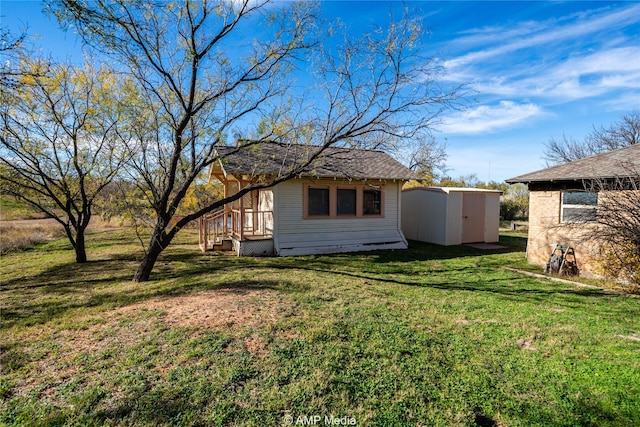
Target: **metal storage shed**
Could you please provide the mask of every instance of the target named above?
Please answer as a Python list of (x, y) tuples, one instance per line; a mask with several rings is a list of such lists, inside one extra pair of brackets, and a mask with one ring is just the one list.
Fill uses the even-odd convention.
[(501, 191), (470, 188), (442, 187), (418, 187), (402, 191), (402, 231), (407, 239), (415, 240), (445, 245), (456, 245), (466, 243), (475, 243), (482, 242), (491, 243), (499, 241), (499, 208)]

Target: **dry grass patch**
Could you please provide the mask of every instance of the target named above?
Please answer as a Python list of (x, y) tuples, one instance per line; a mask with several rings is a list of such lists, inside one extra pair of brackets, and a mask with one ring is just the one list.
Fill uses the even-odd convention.
[[(55, 392), (72, 379), (82, 375), (81, 370), (99, 369), (101, 360), (106, 360), (155, 340), (158, 332), (176, 330), (195, 340), (211, 331), (233, 335), (224, 350), (228, 353), (248, 353), (259, 358), (270, 353), (270, 344), (260, 331), (273, 330), (275, 335), (288, 339), (294, 337), (296, 333), (280, 330), (275, 326), (292, 308), (292, 303), (283, 299), (281, 294), (267, 289), (217, 289), (184, 296), (160, 297), (108, 311), (96, 316), (81, 317), (64, 329), (50, 323), (40, 328), (37, 332), (21, 336), (21, 341), (28, 340), (31, 351), (24, 356), (33, 362), (33, 375), (23, 378), (15, 384), (14, 394), (27, 394), (35, 392), (43, 398), (53, 399)], [(170, 363), (154, 367), (162, 378), (178, 366), (185, 364), (185, 359), (178, 358)], [(164, 343), (158, 352), (171, 354), (169, 343)]]
[(0, 221), (0, 254), (4, 254), (15, 251), (25, 250), (45, 241), (60, 238), (65, 236), (64, 230), (54, 219), (34, 219), (31, 220)]
[(617, 337), (629, 340), (636, 341), (640, 341), (640, 336), (636, 334), (633, 334), (629, 335), (616, 335)]
[(160, 310), (163, 314), (163, 320), (171, 326), (186, 327), (201, 329), (218, 329), (222, 327), (241, 327), (250, 328), (274, 324), (281, 318), (281, 312), (287, 307), (279, 294), (273, 291), (262, 289), (222, 289), (202, 292), (187, 296), (155, 298), (151, 300), (125, 307), (118, 310), (125, 315), (131, 311), (148, 310)]
[[(26, 219), (0, 220), (0, 254), (5, 254), (13, 252), (26, 250), (33, 247), (38, 244), (66, 237), (65, 229), (55, 220), (51, 218), (39, 218), (37, 219)], [(88, 229), (89, 232), (97, 232), (115, 229), (123, 227), (113, 222), (106, 222), (97, 217), (93, 217), (90, 225)]]

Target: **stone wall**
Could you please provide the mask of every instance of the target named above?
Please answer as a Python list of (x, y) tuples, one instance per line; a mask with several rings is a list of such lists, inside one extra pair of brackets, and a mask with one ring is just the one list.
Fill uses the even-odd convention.
[(597, 232), (597, 226), (590, 224), (561, 224), (561, 191), (532, 191), (530, 195), (529, 218), (529, 229), (527, 249), (527, 256), (530, 263), (545, 266), (552, 251), (556, 244), (572, 246), (575, 250), (578, 267), (582, 273), (595, 273), (596, 267), (594, 263), (598, 248), (591, 244), (581, 242), (584, 238), (584, 233), (590, 233)]

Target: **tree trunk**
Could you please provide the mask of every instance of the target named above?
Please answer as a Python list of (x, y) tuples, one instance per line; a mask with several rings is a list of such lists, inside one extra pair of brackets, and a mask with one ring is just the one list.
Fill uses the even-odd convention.
[(155, 264), (164, 247), (160, 242), (161, 237), (158, 237), (154, 231), (154, 236), (152, 237), (150, 245), (133, 278), (133, 281), (139, 283), (148, 281)]
[(76, 263), (86, 263), (87, 259), (85, 243), (85, 238), (84, 229), (81, 229), (76, 232), (75, 244), (74, 248), (76, 253)]
[(76, 226), (72, 227), (67, 223), (62, 222), (62, 220), (58, 220), (63, 226), (68, 239), (74, 249), (76, 256), (76, 263), (86, 263), (87, 259), (85, 243), (85, 228), (81, 227), (76, 228)]

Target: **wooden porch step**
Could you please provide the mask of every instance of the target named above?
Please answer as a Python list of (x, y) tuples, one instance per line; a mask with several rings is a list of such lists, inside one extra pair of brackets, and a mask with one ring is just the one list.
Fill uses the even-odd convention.
[(221, 243), (213, 245), (213, 250), (218, 251), (229, 251), (233, 250), (232, 240), (230, 239), (222, 239)]
[[(217, 242), (217, 243), (213, 241), (209, 241), (206, 251), (229, 251), (233, 250), (233, 246), (231, 238), (224, 238)], [(204, 245), (200, 243), (200, 248), (204, 253)]]

